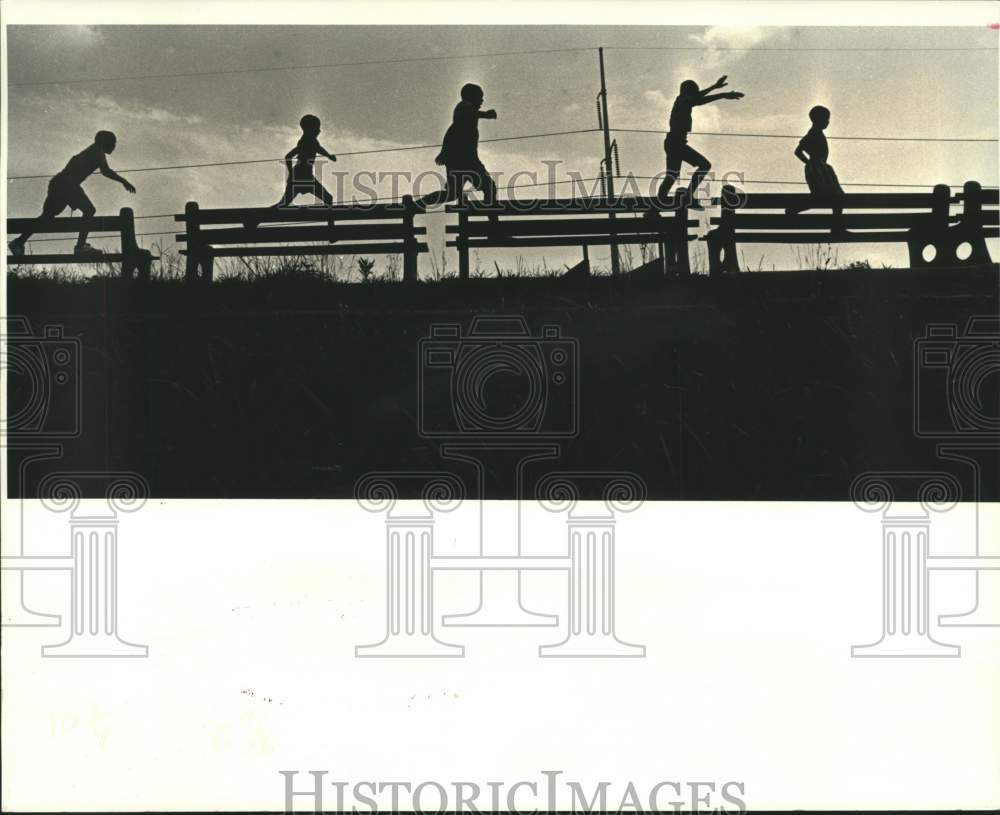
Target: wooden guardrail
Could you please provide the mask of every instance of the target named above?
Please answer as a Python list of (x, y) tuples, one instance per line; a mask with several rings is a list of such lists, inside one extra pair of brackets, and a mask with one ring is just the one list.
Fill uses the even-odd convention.
[[(906, 243), (911, 268), (967, 266), (989, 264), (991, 260), (985, 240), (998, 235), (998, 190), (983, 190), (977, 182), (965, 183), (962, 194), (953, 196), (948, 185), (937, 185), (929, 193), (848, 193), (834, 200), (817, 198), (808, 194), (739, 193), (731, 186), (724, 187), (722, 196), (712, 201), (721, 207), (720, 215), (709, 220), (713, 227), (703, 239), (708, 243), (710, 275), (739, 272), (737, 248), (740, 244)], [(961, 213), (952, 214), (951, 206), (958, 203), (964, 205)], [(830, 205), (842, 206), (843, 214), (835, 215)], [(824, 208), (831, 211), (819, 213), (810, 210)]]
[(117, 252), (98, 252), (79, 254), (72, 252), (16, 255), (8, 254), (7, 265), (41, 265), (121, 263), (121, 276), (127, 280), (137, 275), (139, 280), (149, 280), (152, 261), (158, 259), (147, 250), (142, 249), (137, 245), (133, 209), (123, 207), (117, 216), (66, 217), (46, 218), (7, 218), (7, 235), (11, 236), (26, 232), (49, 234), (78, 233), (85, 229), (90, 232), (106, 232), (119, 233), (121, 249)]
[(185, 224), (185, 233), (177, 235), (177, 241), (185, 244), (186, 278), (190, 281), (212, 279), (214, 257), (370, 254), (402, 254), (404, 282), (417, 280), (417, 255), (428, 250), (418, 239), (427, 229), (414, 226), (414, 209), (401, 204), (241, 209), (201, 209), (196, 202), (188, 202), (183, 214), (175, 215), (175, 221)]
[(489, 204), (479, 201), (466, 201), (447, 207), (447, 211), (458, 215), (458, 223), (446, 226), (446, 234), (455, 237), (446, 244), (459, 250), (459, 277), (467, 280), (469, 273), (469, 251), (484, 248), (584, 247), (617, 244), (651, 244), (659, 246), (666, 273), (689, 274), (688, 242), (695, 237), (689, 234), (689, 227), (697, 226), (697, 221), (689, 219), (687, 208), (655, 208), (650, 198), (583, 198), (510, 200)]

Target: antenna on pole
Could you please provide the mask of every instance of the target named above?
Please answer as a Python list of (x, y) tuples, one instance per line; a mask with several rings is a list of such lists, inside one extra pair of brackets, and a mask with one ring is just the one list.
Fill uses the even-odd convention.
[[(603, 48), (598, 48), (600, 75), (600, 92), (598, 96), (598, 114), (599, 126), (603, 129), (604, 151), (603, 165), (604, 169), (604, 191), (608, 201), (614, 198), (614, 173), (612, 161), (612, 145), (608, 117), (608, 109)], [(617, 276), (620, 271), (620, 267), (617, 243), (612, 232), (610, 251), (612, 275)], [(612, 212), (609, 216), (612, 222), (615, 220)]]

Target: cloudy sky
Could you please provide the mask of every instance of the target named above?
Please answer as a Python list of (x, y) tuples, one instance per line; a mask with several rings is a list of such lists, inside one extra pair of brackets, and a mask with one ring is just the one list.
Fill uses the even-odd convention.
[[(324, 146), (337, 154), (439, 143), (463, 82), (479, 82), (499, 119), (481, 123), (481, 139), (594, 128), (599, 75), (595, 46), (605, 45), (611, 127), (659, 131), (613, 134), (620, 146), (621, 172), (647, 176), (663, 171), (662, 133), (680, 80), (690, 77), (704, 85), (727, 73), (730, 86), (747, 97), (696, 109), (695, 131), (801, 136), (809, 127), (807, 112), (816, 103), (832, 108), (829, 136), (997, 139), (997, 32), (984, 28), (735, 28), (705, 27), (173, 26), (8, 26), (8, 177), (53, 174), (101, 128), (116, 131), (120, 144), (110, 163), (139, 188), (130, 202), (139, 216), (178, 212), (189, 199), (208, 207), (269, 205), (279, 198), (285, 174), (280, 163), (123, 173), (132, 168), (268, 159), (282, 156), (299, 137), (298, 119), (308, 111), (322, 118)], [(997, 143), (831, 141), (831, 161), (843, 182), (875, 184), (960, 184), (970, 177), (995, 186), (998, 181)], [(559, 161), (556, 177), (595, 176), (603, 145), (599, 132), (483, 144), (480, 155), (502, 184), (518, 171), (549, 177), (545, 162)], [(794, 139), (693, 135), (690, 142), (712, 160), (717, 173), (738, 172), (751, 180), (802, 181)], [(436, 148), (341, 157), (335, 169), (349, 174), (435, 171)], [(45, 191), (45, 179), (7, 181), (9, 215), (36, 215)], [(85, 187), (100, 211), (116, 211), (128, 198), (120, 186), (94, 176)], [(110, 81), (109, 77), (259, 69), (353, 62), (363, 65)], [(861, 255), (877, 260), (903, 262), (904, 249), (841, 248), (842, 261)], [(767, 247), (765, 266), (794, 267), (789, 247)], [(444, 217), (426, 217), (432, 247), (441, 248)], [(532, 253), (529, 263), (573, 261), (573, 253)], [(140, 233), (171, 230), (170, 219), (141, 220)], [(805, 189), (748, 183), (749, 190)], [(391, 177), (377, 185), (381, 196), (393, 193)], [(420, 190), (429, 192), (437, 183), (425, 177)], [(954, 51), (887, 51), (952, 47)], [(510, 51), (552, 51), (548, 53), (498, 55)]]

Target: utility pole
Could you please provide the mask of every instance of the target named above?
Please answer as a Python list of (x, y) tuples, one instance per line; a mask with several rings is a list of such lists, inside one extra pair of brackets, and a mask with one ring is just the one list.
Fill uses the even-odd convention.
[[(614, 199), (614, 175), (612, 161), (612, 147), (608, 117), (608, 107), (603, 48), (598, 48), (599, 55), (600, 83), (601, 88), (600, 93), (604, 147), (605, 189), (608, 201)], [(619, 257), (617, 243), (612, 235), (610, 246), (611, 267), (613, 276), (617, 276), (620, 271)], [(613, 223), (614, 213), (609, 216)]]

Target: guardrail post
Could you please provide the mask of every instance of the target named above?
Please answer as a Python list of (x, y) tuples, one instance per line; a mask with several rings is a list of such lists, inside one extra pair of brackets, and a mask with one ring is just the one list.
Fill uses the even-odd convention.
[[(909, 230), (907, 242), (910, 269), (936, 267), (951, 265), (946, 256), (954, 253), (950, 232), (949, 221), (951, 192), (947, 185), (939, 184), (933, 188), (932, 195), (931, 212), (926, 225), (913, 227)], [(925, 258), (925, 254), (930, 249), (934, 253), (929, 260)]]
[(672, 245), (669, 256), (677, 275), (685, 277), (691, 274), (688, 250), (687, 222), (689, 213), (685, 202), (675, 212), (672, 221), (672, 228), (669, 240)]
[[(459, 278), (462, 280), (468, 280), (469, 274), (469, 255), (468, 248), (467, 231), (469, 223), (469, 218), (467, 212), (461, 208), (458, 214), (459, 230), (456, 239), (456, 245), (459, 255)], [(460, 195), (458, 202), (462, 208), (467, 204), (464, 195)]]
[(981, 185), (975, 181), (967, 181), (963, 188), (963, 210), (960, 218), (958, 232), (960, 239), (958, 246), (963, 242), (969, 242), (971, 249), (969, 257), (965, 259), (954, 258), (962, 265), (988, 265), (992, 263), (985, 238), (982, 213), (983, 193)]
[(201, 252), (200, 241), (199, 207), (197, 202), (191, 201), (185, 205), (185, 216), (187, 244), (186, 271), (186, 281), (190, 283), (196, 282), (198, 278), (199, 257)]
[(121, 275), (123, 279), (132, 279), (139, 266), (139, 252), (136, 240), (133, 209), (126, 207), (120, 209), (119, 215), (121, 222), (121, 248), (122, 256)]
[(410, 202), (404, 201), (404, 212), (403, 221), (405, 232), (403, 262), (403, 282), (418, 282), (418, 261), (417, 242), (414, 230), (414, 211), (411, 204), (407, 206), (412, 201), (410, 197)]
[(717, 276), (726, 273), (739, 273), (739, 268), (736, 253), (733, 218), (734, 212), (733, 202), (738, 200), (736, 189), (730, 185), (725, 185), (722, 189), (720, 204), (720, 222), (716, 229), (708, 232), (709, 268), (710, 276)]
[(152, 262), (152, 253), (141, 248), (137, 245), (134, 221), (134, 211), (130, 208), (121, 208), (119, 216), (122, 221), (122, 279), (132, 279), (135, 275), (140, 282), (148, 282), (150, 277)]

